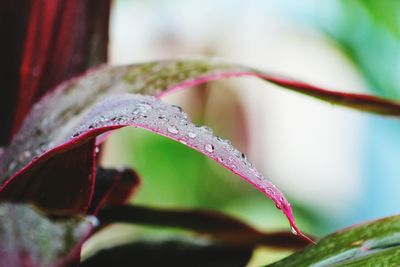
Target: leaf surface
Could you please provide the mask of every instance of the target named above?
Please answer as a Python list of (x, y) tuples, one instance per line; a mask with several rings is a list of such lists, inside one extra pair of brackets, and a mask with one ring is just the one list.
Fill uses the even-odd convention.
[(318, 241), (316, 245), (310, 246), (280, 261), (269, 266), (274, 267), (283, 266), (288, 267), (315, 266), (396, 266), (400, 261), (400, 216), (394, 216), (350, 227), (327, 236)]
[[(58, 163), (68, 161), (84, 146), (92, 144), (94, 138), (100, 134), (126, 126), (140, 127), (180, 142), (204, 154), (249, 182), (274, 201), (278, 208), (282, 209), (294, 230), (301, 234), (295, 223), (290, 205), (281, 192), (259, 172), (251, 164), (242, 153), (232, 146), (230, 142), (214, 135), (211, 129), (205, 127), (192, 124), (187, 114), (178, 107), (166, 104), (153, 97), (128, 94), (117, 94), (106, 98), (98, 103), (84, 116), (82, 120), (77, 122), (77, 126), (71, 126), (64, 140), (60, 141), (61, 145), (46, 152), (42, 157), (35, 159), (4, 185), (0, 196), (8, 200), (27, 201), (33, 201), (47, 208), (58, 208), (50, 205), (59, 204), (59, 209), (71, 209), (67, 202), (74, 203), (80, 199), (84, 200), (82, 210), (87, 204), (87, 198), (92, 195), (86, 187), (81, 188), (79, 198), (73, 199), (74, 195), (64, 191), (65, 185), (51, 176), (48, 172), (53, 170), (47, 164), (54, 161)], [(56, 165), (59, 172), (61, 167), (65, 168), (63, 172), (67, 175), (73, 173), (77, 168), (71, 168), (65, 162), (62, 166)], [(51, 188), (40, 190), (48, 184), (49, 179), (54, 181)], [(81, 183), (84, 177), (75, 176), (77, 180), (76, 184)], [(54, 160), (55, 156), (59, 160)], [(42, 170), (47, 170), (44, 174)], [(68, 181), (67, 176), (64, 180)], [(58, 201), (54, 202), (55, 197)]]
[[(140, 127), (181, 142), (201, 152), (251, 183), (274, 201), (287, 217), (294, 231), (301, 234), (294, 221), (291, 207), (280, 191), (267, 180), (247, 161), (246, 157), (227, 141), (214, 135), (208, 127), (196, 127), (179, 108), (166, 105), (151, 97), (123, 94), (124, 93), (135, 93), (160, 97), (170, 92), (214, 80), (232, 77), (249, 76), (257, 77), (295, 91), (337, 104), (374, 113), (396, 116), (400, 115), (400, 104), (391, 101), (364, 95), (334, 92), (249, 68), (213, 60), (193, 60), (191, 61), (164, 61), (117, 67), (105, 66), (89, 72), (80, 78), (76, 78), (62, 84), (36, 104), (24, 122), (20, 131), (3, 154), (0, 163), (0, 196), (7, 196), (7, 191), (16, 190), (19, 194), (9, 194), (6, 199), (15, 197), (19, 200), (29, 200), (41, 203), (53, 203), (60, 208), (74, 207), (75, 211), (86, 211), (93, 193), (93, 189), (95, 170), (91, 166), (90, 159), (95, 157), (93, 141), (97, 136), (111, 130), (126, 126)], [(53, 187), (53, 192), (40, 189), (48, 183), (40, 182), (55, 179), (59, 172), (65, 173), (62, 178), (57, 180), (58, 187)], [(66, 183), (71, 184), (71, 194), (62, 195), (65, 199), (62, 205), (57, 201), (52, 201), (53, 195), (60, 196), (57, 192), (62, 192)], [(74, 155), (87, 159), (80, 164), (80, 160), (75, 160), (76, 165), (69, 166), (61, 162), (69, 162)], [(44, 196), (38, 201), (39, 191), (49, 196)], [(27, 185), (37, 185), (31, 188)]]

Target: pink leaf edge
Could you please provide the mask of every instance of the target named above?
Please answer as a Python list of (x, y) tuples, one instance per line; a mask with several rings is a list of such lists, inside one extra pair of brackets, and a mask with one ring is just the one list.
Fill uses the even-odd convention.
[(189, 116), (176, 106), (171, 106), (160, 101), (156, 97), (128, 94), (121, 94), (108, 96), (94, 106), (71, 134), (68, 140), (64, 140), (61, 144), (49, 150), (31, 162), (16, 173), (1, 187), (0, 191), (7, 188), (7, 185), (34, 165), (43, 163), (53, 156), (76, 148), (106, 132), (127, 126), (142, 128), (177, 141), (200, 152), (247, 181), (271, 199), (287, 218), (293, 233), (303, 237), (312, 242), (307, 236), (303, 235), (295, 222), (291, 206), (283, 194), (269, 180), (265, 179), (261, 173), (257, 171), (242, 153), (232, 146), (230, 142), (214, 135), (210, 128), (203, 126), (196, 126), (191, 123)]

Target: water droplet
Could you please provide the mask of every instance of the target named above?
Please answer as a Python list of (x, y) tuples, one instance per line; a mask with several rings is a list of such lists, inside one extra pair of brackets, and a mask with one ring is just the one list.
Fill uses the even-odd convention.
[(94, 216), (87, 216), (85, 219), (86, 221), (94, 227), (98, 227), (100, 224), (99, 220)]
[(133, 115), (138, 115), (142, 116), (146, 114), (148, 110), (152, 109), (151, 105), (150, 105), (146, 103), (142, 103), (136, 107), (132, 112)]
[(298, 235), (298, 233), (294, 227), (292, 226), (291, 225), (291, 230), (292, 234), (297, 235)]
[(12, 161), (9, 166), (9, 169), (14, 169), (17, 165), (18, 164), (14, 161)]
[(26, 152), (25, 150), (23, 154), (25, 158), (27, 158), (31, 157), (31, 152), (28, 150), (26, 150)]
[(149, 104), (145, 102), (142, 102), (141, 105), (141, 107), (147, 110), (153, 109), (151, 108), (153, 107)]
[(176, 105), (172, 105), (172, 107), (176, 110), (180, 112), (182, 112), (182, 108), (181, 107)]
[(193, 132), (188, 132), (188, 136), (193, 139), (194, 138), (196, 138), (197, 134)]
[(197, 126), (195, 127), (199, 127), (203, 132), (211, 134), (213, 133), (213, 130), (210, 128), (206, 126)]
[(237, 158), (241, 158), (242, 153), (238, 150), (236, 148), (235, 150), (234, 148), (233, 153)]
[(95, 148), (95, 153), (98, 154), (100, 152), (100, 148), (98, 147)]
[(160, 115), (159, 117), (158, 115), (158, 119), (159, 119), (163, 122), (161, 123), (168, 122), (168, 118), (164, 115)]
[(205, 150), (210, 153), (212, 153), (214, 150), (214, 146), (212, 144), (209, 144), (205, 145)]
[(175, 126), (169, 126), (167, 129), (167, 131), (173, 134), (175, 134), (179, 133), (179, 131), (177, 127)]
[(224, 161), (223, 158), (219, 157), (217, 157), (217, 159), (219, 162), (223, 162)]
[(235, 164), (231, 164), (231, 168), (235, 169), (237, 166)]

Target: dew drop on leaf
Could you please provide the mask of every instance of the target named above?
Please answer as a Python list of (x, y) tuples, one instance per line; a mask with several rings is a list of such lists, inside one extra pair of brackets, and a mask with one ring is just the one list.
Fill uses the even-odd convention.
[(188, 132), (188, 136), (193, 139), (194, 137), (195, 139), (197, 135), (195, 134), (197, 133), (192, 132)]
[(172, 125), (173, 126), (169, 126), (167, 129), (167, 131), (173, 134), (178, 134), (179, 132), (178, 128), (177, 127)]
[(182, 112), (182, 108), (179, 106), (175, 105), (171, 105), (174, 109), (180, 112)]
[(212, 144), (209, 144), (205, 145), (205, 150), (210, 153), (212, 153), (214, 150), (214, 146)]
[(298, 235), (298, 233), (295, 229), (295, 228), (291, 226), (291, 230), (292, 234), (297, 235)]
[(210, 128), (206, 126), (196, 126), (198, 127), (204, 132), (208, 134), (212, 134), (213, 132), (214, 131)]

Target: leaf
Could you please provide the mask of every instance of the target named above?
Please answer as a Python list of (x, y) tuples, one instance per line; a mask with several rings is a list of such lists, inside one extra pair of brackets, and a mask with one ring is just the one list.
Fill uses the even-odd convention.
[(210, 211), (179, 209), (178, 210), (149, 208), (138, 206), (124, 205), (126, 206), (116, 206), (102, 209), (97, 216), (101, 224), (106, 223), (127, 223), (151, 226), (173, 227), (193, 231), (205, 235), (219, 242), (227, 245), (253, 248), (257, 246), (268, 246), (276, 248), (293, 249), (299, 249), (309, 244), (309, 242), (297, 236), (289, 234), (286, 232), (263, 233), (239, 220), (224, 214)]
[(400, 216), (393, 216), (347, 228), (327, 236), (320, 240), (317, 245), (311, 246), (269, 266), (274, 267), (283, 266), (287, 267), (294, 266), (298, 267), (305, 266), (396, 266), (400, 261)]
[(45, 217), (37, 210), (29, 206), (6, 203), (0, 204), (0, 266), (25, 266), (29, 267), (50, 266), (64, 266), (79, 261), (81, 245), (91, 231), (94, 225), (93, 217), (82, 218), (77, 217), (55, 221), (52, 221)]
[(88, 212), (90, 214), (97, 214), (98, 210), (105, 207), (110, 206), (115, 206), (124, 204), (128, 202), (131, 198), (133, 194), (139, 186), (140, 180), (136, 172), (130, 169), (119, 170), (111, 169), (106, 169), (101, 167), (97, 167), (94, 194), (91, 201), (91, 205)]
[[(208, 156), (247, 180), (272, 199), (287, 216), (294, 231), (301, 234), (294, 222), (291, 207), (282, 194), (247, 161), (244, 155), (231, 146), (228, 141), (215, 137), (208, 128), (194, 127), (184, 113), (158, 102), (154, 99), (127, 95), (111, 97), (116, 94), (125, 92), (161, 96), (169, 92), (214, 80), (231, 77), (248, 76), (255, 76), (290, 89), (299, 92), (334, 103), (375, 113), (390, 115), (400, 115), (400, 105), (394, 102), (369, 96), (334, 92), (247, 68), (211, 60), (195, 60), (191, 61), (164, 61), (129, 66), (113, 67), (106, 66), (89, 72), (84, 76), (64, 83), (34, 106), (17, 135), (3, 154), (0, 164), (0, 195), (7, 195), (7, 190), (16, 190), (20, 194), (8, 196), (22, 200), (37, 201), (41, 192), (40, 204), (54, 203), (59, 209), (73, 206), (76, 211), (85, 211), (92, 194), (94, 170), (88, 170), (90, 161), (85, 161), (79, 166), (79, 160), (75, 160), (76, 165), (67, 167), (63, 162), (69, 162), (74, 155), (88, 159), (95, 156), (90, 142), (99, 134), (128, 125), (144, 128), (183, 142)], [(53, 179), (60, 173), (64, 174), (50, 190), (40, 190), (41, 182)], [(52, 199), (52, 194), (66, 198), (62, 205)], [(67, 195), (61, 193), (67, 183), (73, 192)], [(143, 116), (149, 107), (156, 112), (151, 112), (152, 118)], [(28, 188), (30, 182), (36, 185), (34, 189)], [(191, 138), (188, 133), (194, 134), (200, 138)]]
[(81, 267), (108, 266), (173, 266), (177, 267), (182, 266), (203, 267), (201, 266), (214, 267), (245, 267), (250, 258), (252, 253), (252, 249), (237, 247), (233, 247), (222, 244), (214, 244), (210, 242), (203, 242), (186, 238), (187, 239), (135, 241), (130, 243), (101, 250), (84, 261), (80, 265)]
[(106, 61), (108, 36), (108, 21), (110, 5), (110, 0), (95, 0), (81, 1), (77, 0), (61, 1), (43, 0), (27, 1), (4, 1), (0, 4), (2, 21), (0, 31), (1, 36), (5, 37), (0, 47), (5, 59), (1, 58), (4, 65), (0, 71), (1, 83), (4, 88), (0, 93), (0, 121), (2, 125), (0, 132), (0, 146), (5, 145), (18, 130), (25, 116), (33, 104), (45, 93), (59, 83), (84, 71), (89, 67), (97, 65)]
[[(300, 231), (295, 224), (290, 205), (280, 191), (269, 181), (264, 178), (252, 165), (243, 154), (233, 147), (230, 142), (214, 135), (209, 128), (196, 126), (191, 123), (189, 117), (178, 107), (165, 104), (153, 97), (125, 94), (110, 96), (93, 107), (84, 117), (81, 122), (77, 122), (77, 126), (69, 125), (69, 133), (65, 137), (56, 143), (62, 144), (46, 152), (40, 157), (35, 159), (4, 184), (0, 196), (6, 199), (17, 201), (30, 201), (39, 202), (42, 207), (49, 208), (57, 208), (53, 206), (62, 203), (59, 209), (71, 209), (65, 199), (69, 199), (71, 203), (78, 203), (84, 192), (86, 197), (91, 193), (83, 188), (73, 201), (74, 194), (65, 194), (64, 184), (55, 180), (48, 172), (54, 171), (58, 172), (64, 167), (63, 173), (68, 174), (74, 171), (65, 162), (64, 154), (68, 160), (77, 152), (75, 150), (92, 142), (93, 138), (105, 132), (126, 126), (138, 127), (152, 131), (178, 141), (201, 152), (251, 183), (275, 202), (278, 208), (282, 209), (294, 230), (301, 235)], [(29, 184), (47, 186), (47, 181), (54, 179), (52, 187), (43, 190), (38, 186), (29, 187)], [(53, 161), (60, 163), (55, 171), (48, 166), (44, 169), (43, 165)], [(28, 129), (35, 131), (36, 119), (33, 119)], [(80, 184), (83, 179), (77, 175), (71, 176)], [(11, 146), (5, 153), (13, 151)], [(38, 137), (30, 140), (41, 141)], [(81, 203), (85, 205), (80, 209), (84, 210), (86, 201)], [(40, 171), (46, 169), (46, 174)], [(57, 156), (59, 160), (52, 160)], [(63, 179), (67, 181), (71, 184), (71, 180)], [(54, 198), (58, 199), (55, 203)], [(22, 146), (26, 144), (21, 142)]]
[(14, 113), (17, 99), (17, 91), (19, 79), (19, 70), (23, 47), (23, 41), (26, 31), (26, 25), (28, 20), (30, 1), (0, 1), (0, 16), (1, 20), (0, 27), (0, 35), (3, 36), (0, 46), (1, 59), (0, 64), (0, 84), (4, 87), (0, 91), (0, 120), (1, 124), (0, 131), (0, 147), (5, 145), (11, 140), (11, 131), (14, 117), (9, 115)]
[[(48, 209), (63, 210), (63, 212), (73, 214), (80, 213), (84, 214), (89, 207), (93, 193), (95, 169), (92, 167), (95, 163), (94, 148), (94, 140), (90, 140), (73, 150), (60, 150), (64, 153), (54, 153), (52, 157), (48, 157), (39, 162), (33, 161), (26, 170), (19, 174), (18, 180), (15, 183), (11, 178), (4, 191), (0, 187), (0, 199), (20, 202), (29, 201), (34, 203), (44, 209)], [(25, 155), (31, 155), (30, 151), (26, 150)], [(21, 160), (21, 157), (13, 160)]]
[(32, 2), (20, 72), (20, 87), (13, 130), (16, 134), (25, 116), (35, 101), (47, 91), (63, 81), (83, 72), (88, 68), (106, 61), (108, 36), (108, 21), (110, 5), (110, 0), (93, 1), (95, 0), (83, 1), (76, 0), (68, 1), (58, 1), (40, 0)]

